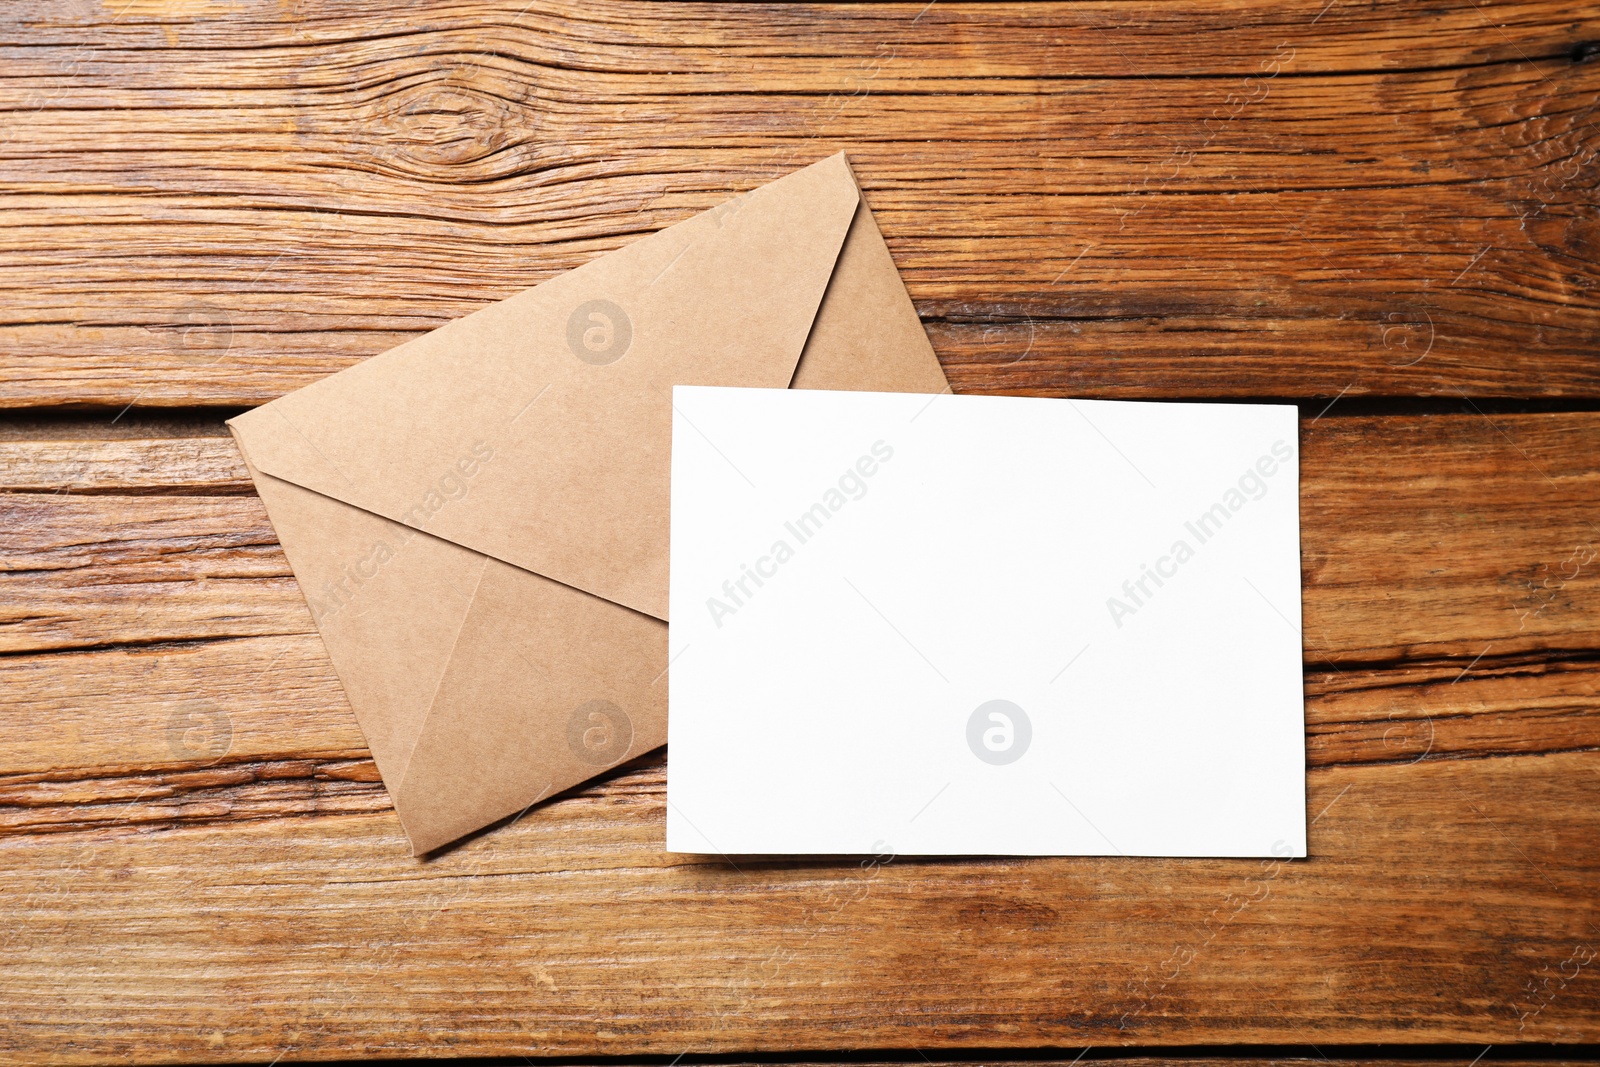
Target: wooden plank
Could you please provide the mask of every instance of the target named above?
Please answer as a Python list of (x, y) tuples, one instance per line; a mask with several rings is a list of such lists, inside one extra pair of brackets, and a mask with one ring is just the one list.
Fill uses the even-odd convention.
[(69, 495), (103, 493), (129, 494), (147, 491), (167, 495), (193, 491), (207, 495), (254, 493), (248, 472), (230, 436), (106, 439), (24, 437), (0, 444), (0, 491), (22, 491)]
[[(354, 768), (367, 752), (323, 647), (314, 635), (202, 642), (152, 648), (15, 656), (0, 658), (0, 680), (14, 715), (0, 746), (0, 830), (50, 832), (132, 820), (149, 823), (234, 818), (248, 805), (256, 817), (305, 815), (318, 811), (318, 790), (336, 764), (339, 780), (370, 783), (363, 804), (388, 807), (374, 773)], [(1533, 657), (1481, 660), (1470, 667), (1462, 660), (1341, 672), (1307, 672), (1307, 764), (1317, 768), (1349, 763), (1393, 763), (1600, 748), (1600, 667), (1593, 660), (1563, 661)], [(624, 780), (596, 784), (601, 794), (661, 784), (665, 766), (657, 753), (640, 761)], [(294, 785), (277, 806), (258, 787), (261, 777)], [(215, 779), (205, 772), (220, 768), (235, 776)], [(220, 805), (214, 812), (193, 807), (202, 802)]]
[[(0, 676), (16, 718), (0, 748), (0, 833), (54, 833), (123, 825), (155, 829), (259, 819), (289, 819), (346, 810), (382, 811), (391, 808), (324, 650), (317, 640), (256, 638), (143, 654), (123, 650), (0, 659)], [(1457, 662), (1344, 676), (1311, 675), (1306, 702), (1307, 765), (1316, 769), (1348, 764), (1393, 764), (1600, 749), (1600, 668), (1593, 662), (1536, 662), (1476, 664), (1469, 673)], [(665, 788), (666, 758), (657, 751), (577, 791), (584, 796), (609, 797)]]
[[(6, 732), (0, 736), (0, 783), (13, 786), (102, 777), (131, 776), (150, 770), (206, 768), (220, 763), (269, 763), (287, 759), (319, 762), (366, 758), (366, 747), (320, 638), (309, 633), (275, 637), (240, 638), (79, 652), (0, 656), (0, 674), (9, 712)], [(35, 807), (46, 803), (48, 789), (9, 792), (10, 802)], [(318, 768), (309, 766), (302, 778), (315, 778)]]
[(1527, 660), (1478, 661), (1469, 669), (1461, 661), (1357, 671), (1307, 673), (1307, 765), (1324, 766), (1347, 762), (1416, 762), (1432, 759), (1558, 751), (1600, 747), (1600, 666), (1591, 660), (1565, 663), (1534, 657)]
[[(1302, 536), (1307, 660), (1313, 670), (1337, 670), (1398, 660), (1584, 654), (1600, 649), (1600, 605), (1589, 593), (1600, 564), (1600, 413), (1572, 413), (1311, 418), (1302, 422)], [(150, 495), (161, 482), (189, 495), (211, 480), (221, 494), (241, 488), (237, 452), (226, 437), (84, 443), (80, 452), (68, 441), (0, 441), (0, 471), (8, 484), (33, 491), (0, 494), (0, 519), (10, 532), (0, 586), (5, 592), (0, 647), (13, 651), (312, 632), (311, 622), (262, 508), (254, 496), (125, 496), (107, 492), (120, 484)]]
[(1595, 1041), (1600, 1035), (1595, 841), (1600, 839), (1600, 752), (1337, 767), (1310, 772), (1311, 859), (1289, 862), (1106, 859), (698, 862), (660, 852), (665, 801), (658, 787), (564, 800), (423, 865), (409, 858), (393, 815), (343, 815), (144, 830), (136, 827), (0, 838), (0, 878), (7, 900), (0, 1043), (12, 1063), (147, 1062), (402, 1055), (623, 1054), (948, 1046), (993, 1047), (1404, 1040), (1426, 1042)]
[(0, 247), (15, 264), (0, 276), (0, 325), (17, 356), (0, 367), (0, 406), (256, 404), (828, 153), (848, 148), (957, 389), (1098, 395), (1594, 396), (1598, 232), (1587, 206), (1600, 138), (1589, 118), (1600, 66), (1580, 59), (1600, 33), (1600, 16), (1547, 3), (1476, 4), (1447, 12), (1417, 2), (1371, 10), (1314, 0), (1289, 6), (1068, 4), (1040, 11), (970, 5), (870, 5), (849, 8), (687, 7), (667, 18), (637, 5), (607, 4), (561, 13), (514, 4), (438, 3), (398, 18), (388, 7), (308, 3), (271, 11), (134, 4), (125, 16), (18, 4), (6, 9), (19, 43), (0, 47), (0, 108), (10, 109), (0, 163), (9, 208), (0, 219)]
[[(130, 0), (110, 11), (96, 4), (17, 0), (9, 14), (37, 45), (76, 46), (91, 32), (122, 46), (339, 46), (364, 29), (374, 51), (397, 54), (409, 43), (433, 44), (467, 32), (492, 42), (502, 36), (548, 44), (551, 75), (627, 73), (682, 80), (688, 88), (705, 90), (757, 80), (790, 91), (813, 89), (817, 75), (835, 68), (841, 56), (881, 55), (883, 41), (896, 42), (896, 59), (924, 66), (928, 82), (976, 76), (1028, 78), (1042, 43), (1063, 47), (1058, 77), (1127, 76), (1134, 63), (1123, 50), (1136, 47), (1140, 70), (1151, 76), (1255, 73), (1253, 58), (1287, 39), (1301, 50), (1308, 72), (1467, 67), (1518, 58), (1564, 58), (1593, 39), (1594, 15), (1533, 0), (1488, 3), (1479, 8), (1439, 8), (1411, 0), (1377, 10), (1358, 6), (1169, 3), (1153, 8), (1107, 2), (1047, 4), (893, 3), (787, 5), (682, 3), (666, 13), (645, 2), (601, 2), (578, 9), (546, 0), (432, 2), (404, 22), (382, 0), (304, 1), (288, 12), (264, 6), (243, 12), (203, 0)], [(79, 67), (55, 65), (53, 56), (33, 54), (28, 72), (41, 76), (40, 97), (97, 68), (89, 65), (110, 57), (84, 56)], [(182, 84), (228, 90), (241, 67), (184, 69)], [(135, 61), (118, 82), (168, 85)], [(1428, 35), (1408, 40), (1404, 31), (1426, 26)]]
[(7, 591), (0, 607), (0, 651), (18, 651), (313, 631), (310, 615), (257, 497), (124, 497), (17, 494), (0, 498), (0, 520), (9, 531), (0, 585)]

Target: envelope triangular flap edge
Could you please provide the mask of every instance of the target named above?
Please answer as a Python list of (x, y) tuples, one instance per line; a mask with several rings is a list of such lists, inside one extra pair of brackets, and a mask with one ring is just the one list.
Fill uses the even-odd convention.
[(241, 452), (373, 756), (385, 783), (400, 782), (468, 609), (488, 557), (260, 472), (241, 442)]
[(656, 617), (666, 618), (670, 389), (673, 384), (788, 386), (861, 199), (844, 155), (838, 154), (231, 420), (256, 469)]

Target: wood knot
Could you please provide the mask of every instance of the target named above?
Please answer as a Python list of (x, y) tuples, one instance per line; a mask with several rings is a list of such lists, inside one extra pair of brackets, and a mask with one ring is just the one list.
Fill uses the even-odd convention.
[(494, 71), (473, 65), (463, 64), (429, 73), (394, 87), (376, 102), (368, 125), (370, 155), (398, 169), (430, 172), (444, 167), (453, 170), (496, 156), (516, 141), (526, 141), (531, 119), (521, 102), (529, 93), (528, 87), (504, 84)]

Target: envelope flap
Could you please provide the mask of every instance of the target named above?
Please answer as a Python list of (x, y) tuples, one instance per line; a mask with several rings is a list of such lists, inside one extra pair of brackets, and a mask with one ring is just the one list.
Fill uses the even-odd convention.
[(232, 420), (259, 470), (662, 619), (667, 615), (668, 484), (672, 385), (788, 386), (858, 204), (859, 192), (841, 153)]

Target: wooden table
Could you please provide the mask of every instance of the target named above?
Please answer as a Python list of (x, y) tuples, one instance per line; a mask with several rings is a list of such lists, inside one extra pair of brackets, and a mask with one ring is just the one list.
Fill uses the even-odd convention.
[[(1238, 1056), (1370, 1062), (1404, 1042), (1445, 1063), (1533, 1055), (1513, 1044), (1600, 1042), (1600, 115), (1600, 8), (1548, 0), (1370, 4), (1342, 0), (787, 8), (301, 0), (12, 0), (0, 12), (0, 243), (0, 643), (0, 1060), (21, 1063), (257, 1061), (403, 1056), (838, 1057), (920, 1063), (985, 1048), (993, 1060), (1156, 1046), (1167, 1063), (1223, 1046)], [(1297, 862), (1089, 859), (719, 863), (663, 853), (664, 755), (657, 753), (425, 864), (414, 861), (223, 419), (841, 148), (847, 149), (957, 391), (1109, 397), (1289, 399), (1302, 408), (1305, 683), (1311, 859)], [(1594, 1059), (1594, 1045), (1539, 1054)]]

